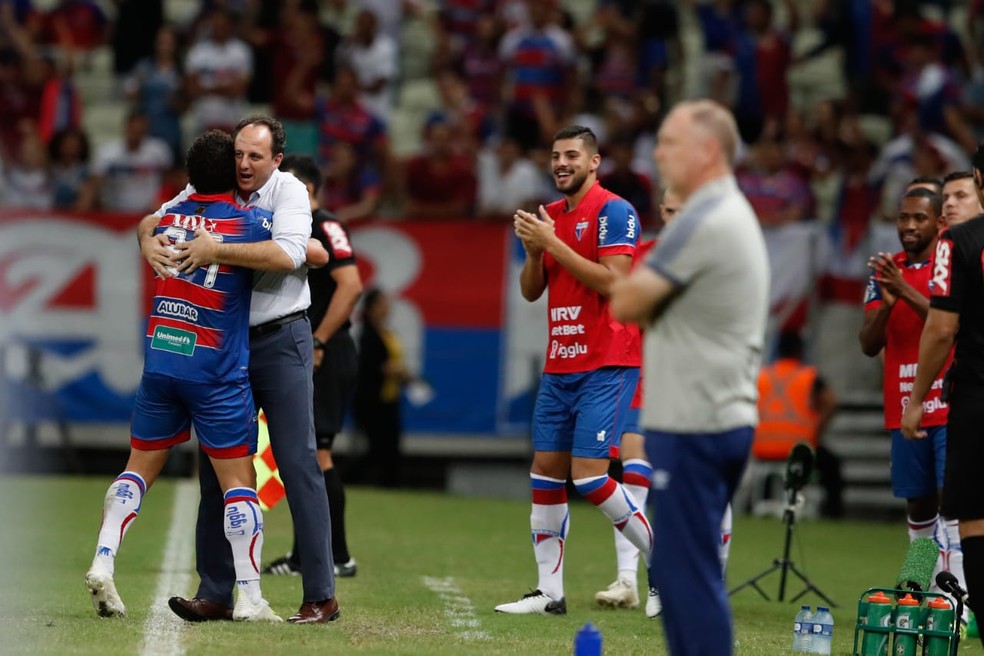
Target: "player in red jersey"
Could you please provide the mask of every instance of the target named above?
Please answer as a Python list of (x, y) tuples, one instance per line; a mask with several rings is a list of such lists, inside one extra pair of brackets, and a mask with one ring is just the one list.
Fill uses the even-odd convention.
[(884, 401), (885, 427), (892, 433), (891, 471), (894, 496), (906, 499), (909, 539), (932, 537), (940, 544), (943, 567), (951, 569), (962, 579), (961, 557), (956, 522), (950, 527), (940, 520), (939, 512), (945, 462), (948, 407), (941, 397), (943, 382), (941, 371), (924, 403), (924, 422), (930, 439), (914, 441), (904, 439), (900, 429), (901, 418), (916, 376), (920, 337), (929, 308), (932, 255), (936, 245), (938, 232), (944, 225), (941, 196), (928, 189), (912, 187), (902, 198), (897, 219), (898, 233), (904, 250), (893, 255), (880, 253), (870, 259), (869, 266), (873, 272), (869, 280), (865, 297), (864, 322), (859, 335), (862, 351), (871, 358), (884, 351)]
[(595, 504), (648, 560), (653, 537), (643, 509), (637, 506), (622, 485), (608, 476), (609, 450), (620, 436), (638, 378), (641, 357), (638, 327), (613, 320), (607, 300), (612, 283), (629, 272), (637, 247), (640, 228), (635, 210), (627, 201), (603, 189), (596, 180), (600, 159), (596, 136), (587, 128), (572, 125), (555, 134), (551, 158), (555, 185), (566, 198), (539, 209), (539, 216), (517, 209), (513, 226), (527, 253), (519, 284), (524, 297), (532, 303), (548, 290), (548, 344), (543, 375), (537, 395), (533, 421), (532, 505), (531, 528), (539, 576), (538, 588), (518, 601), (499, 605), (495, 611), (514, 614), (566, 614), (563, 581), (564, 548), (569, 526), (566, 484), (569, 475), (579, 493)]

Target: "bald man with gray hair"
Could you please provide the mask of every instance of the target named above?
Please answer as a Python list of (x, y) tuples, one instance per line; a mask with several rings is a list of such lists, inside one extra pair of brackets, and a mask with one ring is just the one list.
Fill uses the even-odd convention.
[[(679, 195), (684, 204), (645, 263), (612, 287), (611, 310), (616, 320), (639, 323), (645, 329), (643, 427), (647, 455), (654, 468), (651, 491), (653, 539), (651, 575), (663, 601), (663, 622), (671, 655), (719, 655), (732, 653), (733, 638), (730, 608), (718, 558), (719, 527), (748, 459), (757, 417), (757, 377), (761, 362), (768, 311), (768, 259), (759, 221), (734, 180), (732, 168), (739, 137), (732, 114), (721, 105), (703, 100), (679, 103), (668, 115), (660, 128), (654, 155), (664, 183)], [(689, 600), (701, 599), (702, 613), (694, 613)]]

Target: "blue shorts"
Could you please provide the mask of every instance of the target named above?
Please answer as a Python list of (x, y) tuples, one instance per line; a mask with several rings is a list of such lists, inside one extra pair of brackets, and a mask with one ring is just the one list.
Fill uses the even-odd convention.
[(245, 457), (254, 454), (257, 448), (257, 417), (247, 373), (244, 371), (240, 380), (218, 384), (193, 382), (152, 374), (144, 374), (137, 392), (131, 427), (131, 447), (140, 450), (161, 450), (189, 440), (192, 422), (203, 452), (212, 457), (221, 458)]
[(606, 367), (594, 371), (570, 374), (544, 374), (537, 394), (533, 419), (533, 445), (535, 451), (555, 451), (568, 452), (577, 457), (609, 459), (610, 447), (618, 444), (639, 376), (638, 367)]
[(622, 434), (631, 433), (642, 435), (643, 431), (640, 425), (641, 412), (641, 408), (630, 408), (627, 412), (623, 427), (619, 435), (619, 441)]
[(946, 426), (926, 427), (927, 435), (926, 439), (906, 440), (899, 429), (891, 430), (892, 441), (891, 450), (891, 474), (893, 493), (898, 498), (913, 499), (934, 496), (943, 485), (946, 456)]

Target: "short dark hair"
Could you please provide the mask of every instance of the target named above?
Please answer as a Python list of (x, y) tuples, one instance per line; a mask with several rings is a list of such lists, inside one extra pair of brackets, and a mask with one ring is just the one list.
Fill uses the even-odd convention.
[(969, 179), (973, 180), (973, 172), (969, 170), (961, 170), (948, 173), (943, 179), (943, 184), (945, 184), (955, 180)]
[(906, 192), (902, 198), (920, 198), (929, 199), (931, 207), (936, 217), (939, 217), (942, 211), (942, 195), (925, 188), (926, 187), (916, 187)]
[(907, 186), (920, 185), (933, 185), (940, 191), (946, 179), (942, 180), (940, 178), (933, 176), (917, 176), (910, 181)]
[(188, 150), (186, 164), (189, 180), (199, 194), (219, 194), (235, 189), (236, 181), (235, 149), (233, 139), (227, 132), (213, 129), (207, 131), (194, 140)]
[(598, 141), (596, 136), (590, 128), (579, 125), (572, 125), (561, 129), (553, 136), (553, 142), (570, 139), (580, 139), (590, 153), (593, 154), (598, 152)]
[(237, 136), (240, 131), (244, 128), (251, 125), (264, 125), (269, 129), (272, 138), (271, 149), (273, 157), (283, 153), (286, 145), (286, 133), (282, 123), (276, 119), (267, 115), (258, 115), (250, 115), (241, 120), (237, 125), (233, 133), (233, 137)]
[(281, 171), (291, 171), (303, 184), (313, 184), (314, 190), (314, 195), (318, 193), (321, 183), (321, 172), (314, 158), (310, 156), (297, 154), (289, 154), (284, 157), (279, 167)]

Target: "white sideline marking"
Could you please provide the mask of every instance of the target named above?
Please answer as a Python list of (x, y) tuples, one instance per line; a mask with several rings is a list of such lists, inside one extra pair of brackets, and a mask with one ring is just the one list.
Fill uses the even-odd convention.
[(473, 602), (459, 589), (453, 577), (440, 578), (425, 576), (421, 578), (425, 586), (433, 592), (437, 593), (438, 597), (445, 602), (445, 615), (449, 618), (449, 622), (459, 637), (471, 640), (483, 640), (491, 637), (487, 632), (480, 630), (480, 622), (475, 614)]
[(175, 490), (171, 521), (168, 531), (163, 557), (162, 569), (153, 598), (153, 603), (144, 625), (144, 643), (140, 652), (141, 656), (182, 656), (185, 650), (180, 640), (184, 622), (173, 614), (167, 605), (167, 599), (176, 594), (185, 594), (191, 583), (191, 566), (194, 550), (194, 527), (197, 515), (199, 488), (195, 481), (179, 480)]

